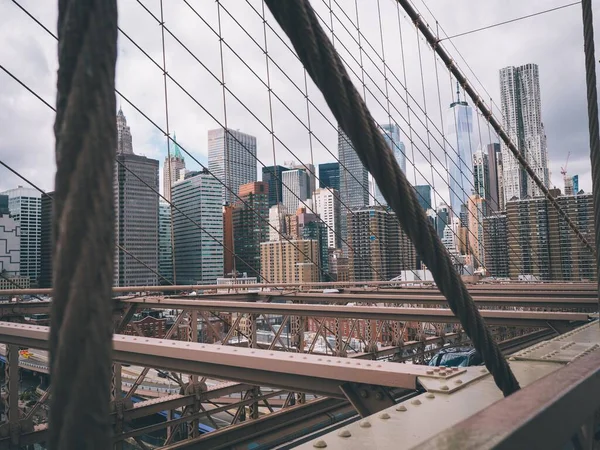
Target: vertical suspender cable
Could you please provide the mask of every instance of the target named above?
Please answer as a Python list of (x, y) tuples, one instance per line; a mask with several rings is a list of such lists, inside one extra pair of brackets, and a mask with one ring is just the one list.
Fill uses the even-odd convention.
[(55, 127), (57, 170), (56, 174), (53, 218), (54, 262), (50, 341), (50, 366), (53, 383), (49, 421), (48, 445), (50, 449), (70, 450), (91, 449), (104, 450), (111, 447), (109, 412), (112, 340), (112, 294), (114, 251), (114, 214), (113, 183), (117, 133), (116, 129), (115, 70), (117, 54), (117, 0), (88, 1), (60, 0), (58, 19), (58, 48), (57, 107)]
[[(592, 176), (592, 186), (594, 210), (595, 238), (595, 244), (597, 249), (600, 242), (600, 136), (598, 118), (598, 103), (596, 83), (595, 58), (595, 49), (593, 31), (593, 25), (592, 0), (582, 0), (583, 25), (584, 35), (584, 45), (586, 76), (589, 132), (590, 142), (590, 152)], [(600, 252), (596, 251), (596, 272), (600, 264)], [(600, 309), (600, 277), (596, 276), (599, 281), (599, 311)]]

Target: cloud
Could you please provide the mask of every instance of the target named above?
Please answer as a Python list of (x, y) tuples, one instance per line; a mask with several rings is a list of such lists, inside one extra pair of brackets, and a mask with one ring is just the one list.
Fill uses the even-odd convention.
[[(331, 161), (337, 156), (337, 127), (320, 93), (306, 76), (287, 39), (267, 11), (268, 26), (263, 25), (260, 0), (191, 3), (197, 11), (192, 10), (181, 0), (171, 0), (164, 7), (169, 132), (176, 132), (178, 142), (202, 164), (206, 164), (208, 130), (224, 125), (258, 136), (258, 172), (262, 166), (289, 160), (319, 163)], [(456, 90), (448, 74), (393, 0), (358, 1), (359, 36), (354, 0), (312, 0), (328, 34), (335, 34), (334, 43), (377, 121), (399, 123), (407, 151), (409, 179), (413, 182), (434, 184), (440, 198), (447, 196), (442, 120)], [(540, 66), (543, 118), (547, 133), (552, 183), (562, 187), (560, 168), (570, 150), (569, 173), (580, 175), (580, 186), (591, 191), (580, 8), (576, 6), (531, 19), (457, 38), (452, 41), (477, 76), (477, 80), (447, 40), (444, 44), (486, 100), (489, 94), (499, 105), (498, 70), (505, 66), (534, 62)], [(119, 5), (119, 25), (154, 62), (121, 33), (118, 41), (117, 88), (157, 126), (160, 130), (125, 100), (117, 97), (131, 126), (135, 152), (163, 161), (166, 154), (166, 116), (163, 72), (155, 63), (162, 65), (161, 29), (156, 20), (134, 0), (120, 0)], [(0, 70), (0, 158), (46, 190), (53, 189), (54, 163), (53, 112)], [(0, 4), (0, 62), (50, 103), (54, 104), (56, 80), (56, 42), (11, 2)], [(426, 3), (449, 35), (560, 5), (560, 0), (490, 0), (485, 2), (433, 0)], [(20, 0), (25, 8), (52, 30), (56, 29), (56, 3)], [(1, 169), (0, 191), (24, 183)], [(159, 1), (142, 0), (149, 10), (160, 20)], [(433, 28), (436, 23), (421, 1), (414, 3)], [(487, 127), (483, 124), (481, 141), (488, 143)], [(199, 166), (186, 155), (189, 168)], [(219, 41), (219, 17), (223, 42)], [(265, 57), (265, 35), (268, 53)], [(272, 141), (271, 126), (276, 138)]]

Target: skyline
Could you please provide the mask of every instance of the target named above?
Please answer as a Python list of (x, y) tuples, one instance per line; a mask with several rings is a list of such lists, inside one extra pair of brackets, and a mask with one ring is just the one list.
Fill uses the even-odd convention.
[[(590, 191), (583, 81), (583, 60), (581, 46), (580, 17), (576, 7), (556, 13), (453, 40), (499, 105), (498, 72), (503, 66), (536, 63), (540, 66), (543, 115), (547, 133), (552, 184), (562, 188), (560, 169), (565, 149), (571, 150), (570, 173), (579, 175), (583, 190)], [(0, 142), (0, 158), (37, 181), (45, 191), (53, 190), (53, 162), (52, 113), (38, 101), (9, 79), (0, 89), (0, 103), (8, 105), (2, 120), (9, 125)], [(14, 50), (32, 58), (23, 58), (23, 71), (19, 64), (6, 66), (47, 100), (53, 97), (55, 72), (55, 44), (33, 23), (29, 23), (13, 5), (2, 5), (0, 9), (6, 22), (0, 34), (11, 33), (9, 38), (14, 47), (0, 50), (0, 59), (10, 61)], [(162, 126), (164, 121), (164, 104), (162, 98), (162, 77), (134, 47), (120, 36), (117, 87)], [(206, 131), (218, 125), (213, 121), (206, 123), (205, 114), (171, 82), (169, 86), (170, 132), (176, 130), (182, 146), (204, 163), (207, 159)], [(451, 7), (440, 4), (429, 5), (449, 34), (469, 29), (473, 24), (493, 23), (498, 17), (511, 17), (534, 10), (540, 5), (549, 6), (547, 2), (524, 5), (492, 1), (485, 6), (460, 1)], [(244, 87), (239, 76), (249, 73), (230, 51), (224, 55), (229, 87), (258, 113), (262, 121), (269, 115), (265, 108), (266, 90), (248, 79)], [(138, 154), (163, 161), (166, 144), (164, 138), (124, 100), (118, 99), (135, 131), (134, 146)], [(273, 164), (271, 140), (266, 130), (236, 103), (228, 93), (228, 126), (257, 136), (259, 158), (268, 166)], [(305, 161), (309, 159), (307, 132), (300, 124), (289, 120), (291, 116), (274, 98), (275, 132), (287, 146)], [(199, 66), (171, 40), (167, 47), (169, 71), (189, 89), (191, 77), (199, 74)], [(148, 19), (140, 16), (139, 26), (134, 19), (140, 10), (133, 5), (124, 4), (120, 10), (123, 29), (127, 31), (157, 58), (156, 36), (139, 29)], [(188, 43), (198, 43), (198, 35), (190, 34), (190, 19), (185, 16), (186, 8), (175, 4), (166, 11), (174, 31)], [(299, 114), (305, 114), (305, 103), (300, 95), (288, 92), (293, 89), (281, 73), (274, 70), (272, 83), (274, 91)], [(294, 73), (293, 57), (274, 36), (269, 36), (269, 51), (275, 61), (291, 69), (290, 76), (299, 83), (304, 81)], [(409, 35), (406, 40), (408, 83), (411, 93), (418, 98), (420, 75), (411, 63), (418, 56)], [(193, 92), (222, 121), (222, 99), (213, 92), (214, 80), (204, 88)], [(312, 125), (314, 133), (335, 154), (336, 133), (322, 119)], [(223, 36), (236, 50), (249, 45), (249, 41), (228, 21), (224, 26)], [(31, 11), (53, 30), (55, 10), (44, 5), (34, 5)], [(377, 120), (386, 123), (387, 114), (367, 91), (367, 102)], [(313, 139), (315, 164), (334, 160), (321, 145)], [(433, 119), (437, 97), (427, 72), (425, 81), (429, 91), (427, 105)], [(277, 163), (293, 158), (280, 142), (276, 142)], [(22, 183), (8, 173), (0, 182), (2, 191)], [(395, 33), (391, 23), (383, 29), (390, 46), (397, 43), (397, 23)], [(264, 58), (257, 62), (255, 49), (247, 48), (248, 59), (253, 67), (264, 69)], [(309, 84), (309, 94), (317, 106), (330, 117), (313, 86)], [(376, 19), (372, 12), (359, 6), (362, 24)], [(388, 56), (385, 61), (399, 76), (402, 62)], [(560, 42), (545, 29), (553, 27), (555, 31), (570, 30)], [(376, 25), (373, 30), (363, 27), (366, 38), (375, 43)], [(442, 92), (442, 104), (449, 104), (452, 94), (449, 87)], [(403, 136), (407, 131), (399, 116), (392, 111), (391, 116), (398, 122)], [(348, 36), (340, 26), (339, 38), (352, 49)], [(522, 46), (518, 33), (529, 33), (528, 46)], [(431, 171), (417, 157), (417, 166), (425, 175)], [(423, 179), (410, 180), (414, 172), (408, 168), (409, 180), (414, 184), (425, 184)], [(186, 161), (192, 170), (197, 167), (186, 154)], [(378, 72), (371, 66), (366, 69), (374, 78)], [(481, 51), (491, 44), (500, 51)], [(207, 7), (207, 17), (212, 21), (214, 11)], [(28, 136), (31, 144), (18, 140), (19, 136)], [(424, 16), (431, 22), (428, 12), (420, 5)], [(401, 109), (399, 96), (392, 100)], [(391, 6), (384, 1), (382, 13)], [(315, 4), (321, 14), (325, 6)], [(13, 23), (21, 23), (22, 27), (15, 29)], [(41, 131), (32, 134), (27, 127)], [(184, 66), (189, 74), (181, 76)], [(204, 80), (205, 73), (193, 85)], [(32, 148), (36, 150), (31, 156), (27, 151)], [(556, 60), (570, 61), (559, 65)], [(313, 118), (319, 116), (313, 108)], [(452, 55), (458, 54), (449, 46)]]

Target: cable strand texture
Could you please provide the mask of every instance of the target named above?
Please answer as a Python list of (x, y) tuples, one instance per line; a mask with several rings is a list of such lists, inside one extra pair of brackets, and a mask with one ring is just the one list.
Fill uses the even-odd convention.
[(51, 316), (50, 361), (53, 390), (51, 401), (48, 444), (50, 449), (106, 449), (111, 447), (109, 415), (111, 364), (111, 292), (113, 277), (114, 239), (113, 164), (116, 148), (116, 133), (115, 68), (117, 53), (117, 0), (60, 0), (58, 20), (58, 51), (57, 110), (55, 124), (57, 170), (55, 180), (53, 227), (54, 252), (53, 297)]
[(375, 122), (355, 87), (334, 48), (322, 29), (308, 0), (292, 0), (285, 2), (266, 0), (269, 9), (292, 43), (299, 57), (313, 80), (323, 94), (328, 105), (342, 129), (350, 139), (362, 162), (374, 177), (383, 195), (397, 215), (402, 226), (431, 272), (440, 290), (447, 299), (450, 307), (482, 356), (497, 385), (506, 396), (519, 389), (518, 383), (475, 305), (465, 285), (455, 271), (449, 255), (418, 204), (416, 196), (379, 131)]

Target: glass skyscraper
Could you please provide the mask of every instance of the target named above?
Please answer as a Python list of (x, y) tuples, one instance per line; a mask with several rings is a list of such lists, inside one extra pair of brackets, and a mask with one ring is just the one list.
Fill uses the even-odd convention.
[(476, 150), (472, 140), (473, 138), (472, 109), (465, 101), (460, 101), (460, 92), (457, 92), (457, 100), (451, 104), (447, 114), (446, 127), (446, 137), (450, 148), (447, 149), (450, 169), (449, 189), (450, 207), (454, 216), (459, 217), (462, 205), (466, 205), (468, 198), (472, 191), (471, 176), (471, 168), (472, 154)]
[(340, 166), (338, 162), (328, 163), (319, 164), (319, 188), (332, 188), (339, 192), (340, 188)]
[[(400, 141), (400, 128), (395, 124), (382, 124), (380, 130), (387, 144), (392, 151), (403, 173), (406, 173), (406, 167), (405, 148), (404, 143)], [(388, 205), (376, 183), (375, 184), (375, 205)]]
[(173, 223), (175, 258), (175, 270), (178, 284), (215, 284), (217, 278), (223, 276), (224, 265), (223, 240), (222, 186), (212, 175), (205, 171), (187, 173), (184, 179), (174, 184), (172, 190), (172, 202), (178, 209), (173, 210)]
[(283, 195), (282, 190), (282, 173), (290, 169), (280, 165), (276, 166), (268, 166), (262, 168), (262, 181), (268, 184), (269, 202), (269, 207), (270, 207), (282, 202)]

